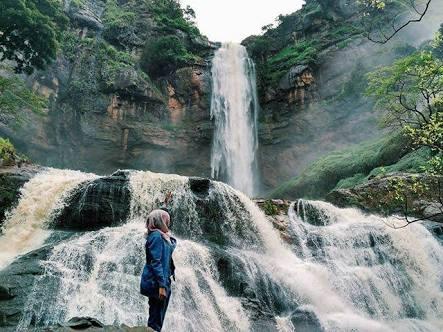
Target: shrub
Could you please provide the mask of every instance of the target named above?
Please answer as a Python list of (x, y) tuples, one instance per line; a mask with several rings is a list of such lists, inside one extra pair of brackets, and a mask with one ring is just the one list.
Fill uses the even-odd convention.
[(16, 152), (14, 147), (10, 141), (8, 140), (10, 139), (4, 139), (0, 137), (0, 159), (2, 162), (1, 164), (5, 165), (9, 165), (14, 164), (14, 163), (16, 159)]
[(143, 70), (149, 75), (154, 78), (167, 74), (171, 71), (193, 60), (194, 56), (188, 52), (178, 37), (171, 35), (163, 36), (152, 39), (146, 43), (141, 56), (140, 63)]

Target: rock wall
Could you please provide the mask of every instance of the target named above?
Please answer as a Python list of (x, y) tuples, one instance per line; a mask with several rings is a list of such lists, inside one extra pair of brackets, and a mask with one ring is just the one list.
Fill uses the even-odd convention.
[(184, 64), (167, 75), (152, 79), (141, 70), (139, 61), (145, 41), (159, 33), (152, 13), (142, 6), (124, 1), (116, 2), (122, 12), (130, 8), (136, 16), (133, 32), (111, 30), (112, 26), (105, 17), (108, 3), (101, 0), (87, 0), (80, 3), (65, 0), (65, 12), (70, 20), (70, 25), (64, 36), (59, 57), (49, 70), (39, 72), (28, 78), (28, 83), (35, 90), (49, 99), (49, 108), (45, 114), (36, 114), (28, 110), (20, 123), (11, 120), (0, 122), (0, 135), (10, 138), (19, 150), (40, 164), (57, 167), (77, 169), (108, 174), (119, 168), (132, 168), (186, 174), (209, 174), (209, 161), (212, 126), (210, 119), (210, 59), (214, 46), (203, 36), (196, 39), (179, 30), (173, 33), (184, 43), (188, 43), (208, 57)]

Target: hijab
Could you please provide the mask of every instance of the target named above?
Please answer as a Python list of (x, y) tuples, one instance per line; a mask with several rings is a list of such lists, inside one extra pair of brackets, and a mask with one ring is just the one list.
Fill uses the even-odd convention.
[(150, 233), (155, 231), (160, 233), (165, 240), (171, 243), (169, 227), (170, 225), (170, 216), (167, 212), (163, 210), (158, 209), (152, 211), (148, 216), (146, 222), (147, 232), (144, 236), (148, 236)]

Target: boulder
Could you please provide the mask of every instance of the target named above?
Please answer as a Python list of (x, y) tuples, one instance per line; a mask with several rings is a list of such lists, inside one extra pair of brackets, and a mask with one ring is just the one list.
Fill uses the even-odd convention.
[(39, 262), (47, 257), (53, 246), (46, 246), (37, 250), (27, 254), (21, 257), (4, 269), (0, 271), (0, 329), (2, 331), (8, 327), (12, 327), (17, 326), (21, 318), (29, 296), (32, 292), (33, 286), (36, 279), (44, 273), (44, 269), (40, 266)]
[(86, 27), (95, 30), (100, 31), (104, 28), (100, 17), (103, 11), (103, 6), (100, 2), (96, 1), (87, 1), (80, 4), (80, 5), (72, 1), (66, 11), (68, 16), (71, 20), (75, 22), (81, 27)]
[(26, 182), (28, 182), (32, 177), (43, 169), (42, 167), (31, 165), (26, 165), (22, 167), (15, 167), (17, 166), (0, 168), (0, 226), (5, 218), (5, 214), (17, 204), (20, 196), (20, 190)]
[[(406, 195), (408, 210), (407, 208), (408, 215), (418, 218), (427, 218), (432, 221), (443, 223), (443, 207), (441, 203), (441, 196), (443, 181), (443, 176), (434, 176), (423, 174), (399, 173), (391, 173), (384, 175), (375, 177), (363, 184), (347, 189), (339, 189), (331, 191), (326, 197), (326, 200), (339, 207), (356, 207), (372, 213), (379, 213), (387, 215), (399, 213), (400, 214), (406, 213), (405, 202), (397, 198), (396, 191), (396, 186), (400, 183), (405, 189), (401, 191)], [(408, 185), (412, 185), (417, 182), (421, 188), (408, 191)]]
[(65, 206), (53, 222), (53, 227), (59, 229), (80, 230), (78, 231), (91, 230), (96, 230), (105, 227), (116, 226), (121, 224), (128, 218), (130, 203), (130, 197), (128, 172), (123, 171), (119, 171), (107, 177), (104, 177), (85, 183), (78, 187), (66, 202)]

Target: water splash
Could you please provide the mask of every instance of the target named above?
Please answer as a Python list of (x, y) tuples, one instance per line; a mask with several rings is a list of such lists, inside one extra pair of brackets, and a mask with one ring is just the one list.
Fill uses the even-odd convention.
[(0, 236), (0, 269), (4, 268), (18, 256), (24, 254), (40, 247), (48, 237), (50, 233), (44, 226), (51, 218), (55, 214), (62, 208), (67, 194), (78, 185), (85, 181), (97, 178), (92, 174), (88, 174), (76, 171), (52, 169), (49, 169), (37, 175), (24, 185), (21, 191), (21, 197), (18, 206), (8, 214), (7, 219), (2, 228), (2, 232)]
[[(296, 241), (292, 244), (285, 243), (261, 210), (243, 194), (221, 183), (215, 183), (203, 203), (191, 190), (187, 178), (146, 172), (133, 172), (130, 176), (132, 199), (130, 220), (123, 226), (78, 235), (55, 246), (47, 260), (42, 263), (46, 272), (36, 283), (20, 327), (25, 329), (31, 325), (46, 326), (65, 321), (74, 316), (93, 316), (107, 324), (145, 325), (148, 311), (147, 299), (138, 294), (139, 276), (144, 262), (143, 245), (143, 217), (161, 202), (166, 192), (173, 190), (175, 197), (172, 209), (181, 217), (176, 220), (177, 226), (181, 225), (179, 245), (175, 254), (177, 269), (177, 282), (173, 284), (173, 294), (164, 329), (174, 331), (299, 331), (394, 331), (435, 332), (443, 329), (443, 292), (441, 288), (443, 277), (443, 249), (437, 240), (422, 226), (417, 224), (403, 230), (394, 230), (385, 226), (383, 218), (364, 214), (355, 209), (339, 209), (327, 203), (304, 201), (292, 205), (288, 214), (291, 236)], [(226, 245), (218, 245), (212, 238), (214, 230), (200, 220), (199, 204), (209, 205), (212, 199), (219, 203), (217, 212), (221, 217), (216, 222), (222, 222), (223, 231), (214, 235), (230, 237)]]
[(249, 195), (255, 194), (257, 174), (256, 169), (256, 153), (258, 141), (257, 136), (257, 118), (259, 107), (257, 96), (255, 67), (253, 61), (249, 58), (245, 47), (237, 44), (227, 43), (222, 46), (215, 54), (212, 67), (213, 91), (211, 105), (211, 116), (215, 122), (215, 128), (211, 160), (212, 177), (225, 181), (235, 188)]

